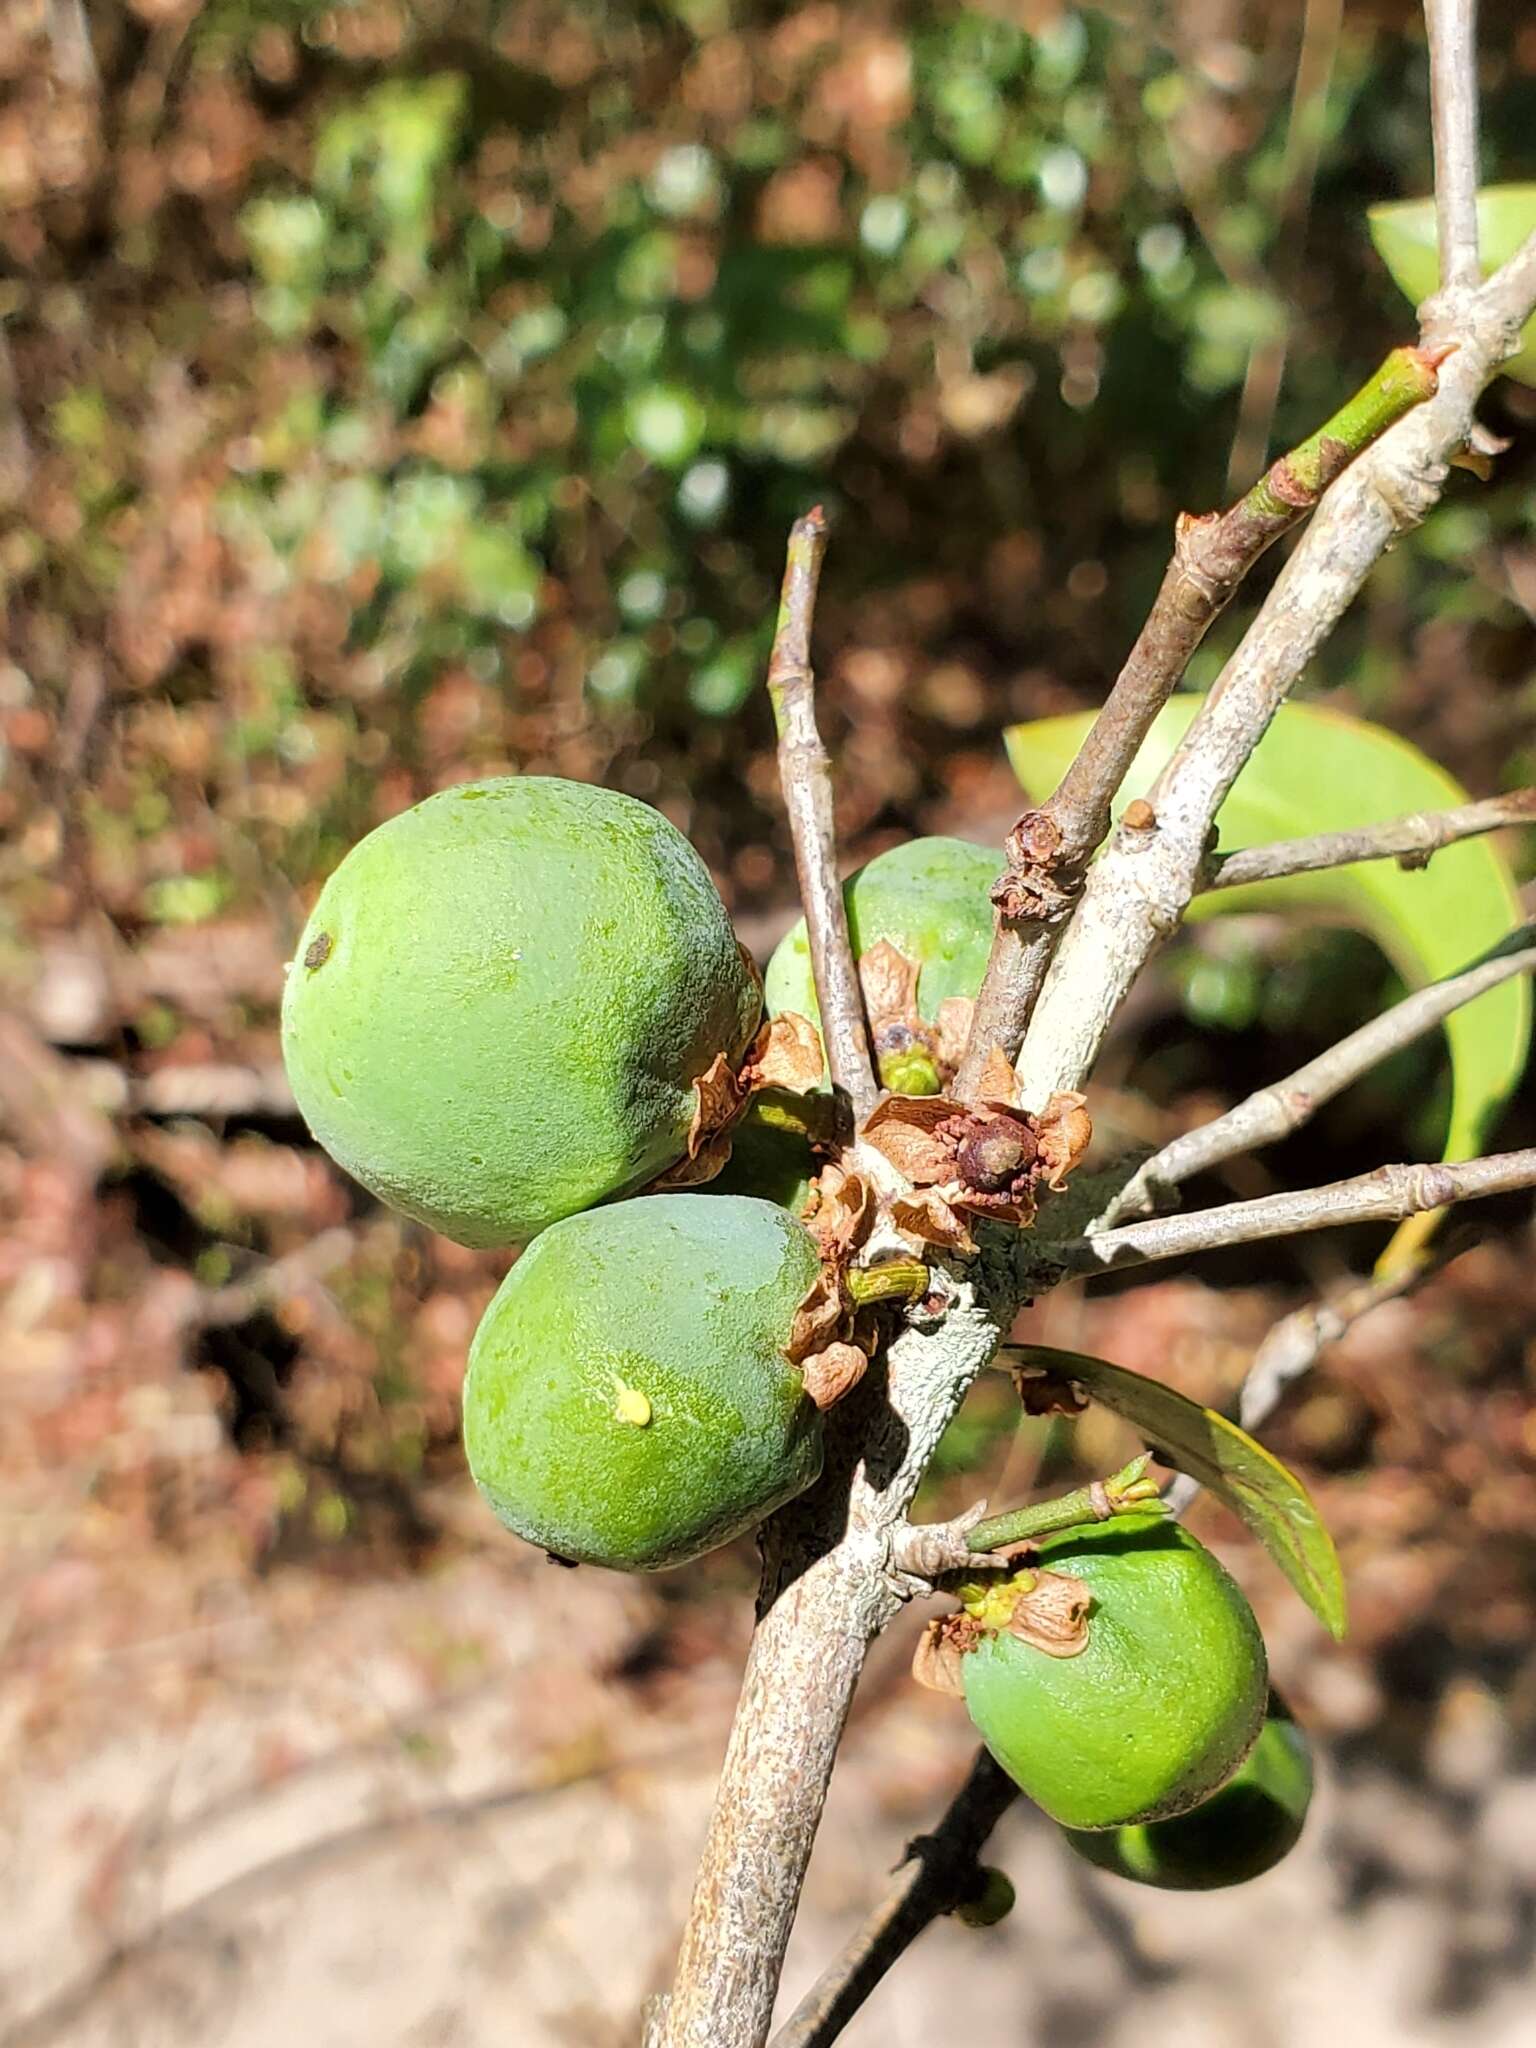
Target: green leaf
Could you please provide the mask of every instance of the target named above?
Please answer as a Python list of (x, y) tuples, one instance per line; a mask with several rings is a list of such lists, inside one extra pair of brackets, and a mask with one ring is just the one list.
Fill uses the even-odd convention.
[(1347, 1630), (1347, 1600), (1337, 1552), (1314, 1504), (1299, 1480), (1271, 1453), (1229, 1420), (1157, 1381), (1092, 1356), (1040, 1346), (1007, 1347), (1009, 1361), (1046, 1370), (1055, 1377), (1078, 1383), (1092, 1399), (1129, 1421), (1161, 1459), (1192, 1477), (1234, 1511), (1261, 1543), (1307, 1605), (1338, 1640)]
[[(1415, 306), (1435, 291), (1439, 281), (1438, 241), (1434, 200), (1428, 199), (1383, 203), (1367, 210), (1371, 238), (1396, 283)], [(1478, 195), (1479, 243), (1485, 276), (1511, 258), (1536, 227), (1536, 182), (1486, 187)], [(1502, 365), (1503, 373), (1536, 387), (1536, 319), (1535, 315), (1522, 331), (1520, 352)]]
[[(1366, 825), (1416, 811), (1436, 810), (1467, 802), (1467, 791), (1412, 744), (1378, 726), (1315, 705), (1284, 705), (1217, 815), (1222, 849)], [(1192, 919), (1242, 911), (1324, 907), (1370, 933), (1405, 981), (1416, 987), (1464, 967), (1503, 938), (1522, 916), (1513, 877), (1490, 838), (1478, 838), (1444, 848), (1423, 869), (1407, 871), (1387, 859), (1214, 893), (1191, 906)], [(1531, 1030), (1531, 989), (1521, 976), (1454, 1012), (1446, 1023), (1454, 1084), (1444, 1155), (1449, 1161), (1475, 1156), (1490, 1123), (1524, 1072)], [(1074, 714), (1012, 727), (1005, 736), (1014, 771), (1032, 799), (1040, 802), (1053, 790), (1085, 737), (1093, 714)], [(1164, 708), (1117, 796), (1115, 810), (1148, 789), (1205, 702), (1200, 696), (1177, 696)], [(1427, 1234), (1427, 1218), (1413, 1218), (1401, 1228), (1385, 1258), (1392, 1263)]]

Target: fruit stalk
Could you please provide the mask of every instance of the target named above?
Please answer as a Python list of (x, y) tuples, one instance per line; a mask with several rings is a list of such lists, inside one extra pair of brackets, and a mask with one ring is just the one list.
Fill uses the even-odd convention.
[(1105, 1481), (1096, 1481), (1054, 1499), (1036, 1503), (978, 1523), (966, 1536), (972, 1553), (994, 1552), (1066, 1530), (1106, 1520), (1120, 1513), (1143, 1512), (1158, 1499), (1158, 1483), (1147, 1475), (1151, 1455), (1143, 1453)]
[(779, 772), (789, 820), (829, 1072), (835, 1087), (846, 1095), (858, 1120), (874, 1105), (878, 1092), (837, 864), (830, 762), (817, 725), (809, 643), (817, 590), (828, 537), (826, 517), (819, 505), (796, 521), (790, 535), (779, 610), (767, 679), (778, 738)]
[(1109, 827), (1111, 802), (1145, 737), (1207, 632), (1262, 554), (1315, 506), (1325, 486), (1388, 426), (1437, 390), (1436, 359), (1418, 349), (1395, 350), (1339, 412), (1300, 447), (1277, 461), (1254, 488), (1223, 514), (1182, 515), (1176, 524), (1174, 553), (1153, 608), (1078, 756), (1047, 803), (1022, 817), (1008, 840), (1010, 866), (1001, 883), (1003, 911), (953, 1092), (963, 1101), (974, 1097), (988, 1052), (999, 1044), (1011, 1059), (1018, 1053), (1062, 924), (1077, 900), (1085, 866)]
[(874, 1266), (849, 1268), (844, 1277), (848, 1295), (857, 1306), (895, 1300), (910, 1302), (919, 1298), (927, 1289), (930, 1279), (929, 1269), (922, 1261), (913, 1259), (889, 1259)]

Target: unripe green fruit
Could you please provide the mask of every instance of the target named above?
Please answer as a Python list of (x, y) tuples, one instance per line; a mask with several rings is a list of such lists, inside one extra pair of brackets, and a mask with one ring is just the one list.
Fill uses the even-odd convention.
[[(883, 941), (918, 965), (917, 1008), (923, 1024), (935, 1024), (941, 1004), (950, 997), (975, 998), (984, 974), (995, 928), (989, 892), (1005, 866), (1002, 853), (951, 837), (926, 837), (902, 844), (877, 857), (849, 879), (843, 890), (855, 958), (860, 958)], [(794, 1011), (820, 1023), (804, 920), (787, 933), (770, 961), (765, 978), (765, 997), (770, 1015)], [(878, 1048), (884, 1084), (903, 1093), (937, 1093), (940, 1077), (924, 1070), (928, 1060), (921, 1047)]]
[(1173, 1890), (1208, 1890), (1239, 1885), (1272, 1870), (1296, 1844), (1304, 1828), (1313, 1786), (1313, 1771), (1308, 1741), (1279, 1700), (1272, 1697), (1268, 1717), (1256, 1744), (1232, 1779), (1209, 1799), (1181, 1817), (1102, 1832), (1063, 1831), (1072, 1848), (1094, 1865), (1134, 1882)]
[(819, 1163), (806, 1139), (796, 1133), (764, 1121), (750, 1107), (731, 1130), (732, 1156), (719, 1174), (699, 1189), (710, 1195), (750, 1196), (773, 1203), (797, 1216), (803, 1213)]
[(1015, 1887), (1005, 1873), (995, 1867), (983, 1866), (980, 1871), (981, 1887), (973, 1897), (964, 1901), (954, 1909), (954, 1917), (968, 1927), (984, 1929), (998, 1924), (1012, 1911), (1016, 1901)]
[(1212, 1555), (1179, 1525), (1159, 1515), (1128, 1515), (1045, 1539), (1031, 1564), (1082, 1581), (1091, 1595), (1087, 1647), (1073, 1657), (1055, 1657), (1003, 1629), (987, 1635), (961, 1659), (967, 1710), (996, 1760), (1049, 1816), (1068, 1828), (1103, 1829), (1185, 1813), (1233, 1775), (1257, 1738), (1264, 1717), (1268, 1678), (1263, 1642), (1245, 1596)]
[(796, 1309), (819, 1271), (818, 1251), (809, 1233), (782, 1209), (752, 1198), (678, 1194), (643, 1198), (565, 1219), (542, 1233), (512, 1268), (489, 1306), (473, 1341), (464, 1391), (464, 1441), (474, 1480), (500, 1519), (520, 1535), (563, 1558), (631, 1570), (655, 1570), (694, 1558), (746, 1529), (816, 1480), (823, 1460), (820, 1419), (783, 1351)]
[(761, 997), (706, 868), (686, 840), (658, 811), (620, 793), (556, 778), (500, 778), (445, 790), (369, 833), (328, 880), (305, 929), (283, 993), (283, 1055), (300, 1109), (319, 1142), (352, 1175), (395, 1207), (467, 1245), (522, 1244), (556, 1219), (640, 1187), (683, 1155), (695, 1107), (694, 1080), (722, 1053), (734, 1065), (752, 1040)]

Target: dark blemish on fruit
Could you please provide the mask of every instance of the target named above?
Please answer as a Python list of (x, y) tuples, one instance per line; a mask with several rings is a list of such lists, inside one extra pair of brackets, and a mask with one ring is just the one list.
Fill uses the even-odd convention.
[(488, 792), (481, 790), (472, 789), (460, 791), (460, 801), (476, 801), (485, 799)]
[(319, 969), (329, 957), (333, 948), (333, 939), (329, 932), (320, 932), (311, 942), (304, 955), (304, 966), (311, 971)]

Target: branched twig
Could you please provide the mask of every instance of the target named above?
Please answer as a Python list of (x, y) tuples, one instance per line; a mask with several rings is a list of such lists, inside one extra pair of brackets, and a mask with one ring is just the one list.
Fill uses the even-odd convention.
[(836, 860), (831, 766), (816, 723), (810, 636), (818, 583), (827, 543), (827, 524), (820, 506), (796, 521), (790, 535), (780, 607), (767, 681), (777, 729), (780, 776), (789, 818), (828, 1069), (834, 1085), (846, 1093), (859, 1120), (872, 1108), (878, 1092)]
[(1165, 1195), (1193, 1176), (1237, 1155), (1273, 1142), (1295, 1130), (1351, 1082), (1435, 1026), (1454, 1011), (1516, 975), (1536, 971), (1536, 926), (1527, 925), (1510, 935), (1493, 954), (1460, 973), (1416, 991), (1280, 1081), (1260, 1089), (1211, 1122), (1177, 1137), (1140, 1167), (1105, 1213), (1101, 1227), (1107, 1230), (1125, 1219), (1150, 1213)]
[(1405, 868), (1425, 867), (1433, 853), (1454, 843), (1505, 827), (1536, 822), (1536, 788), (1530, 787), (1437, 812), (1416, 813), (1362, 828), (1264, 844), (1216, 855), (1201, 888), (1216, 891), (1369, 860), (1392, 858)]
[(1039, 1109), (1054, 1091), (1080, 1085), (1124, 996), (1158, 943), (1176, 928), (1199, 881), (1216, 812), (1292, 685), (1319, 649), (1390, 542), (1425, 516), (1443, 488), (1450, 456), (1468, 440), (1480, 391), (1512, 348), (1536, 301), (1535, 236), (1483, 287), (1460, 301), (1455, 351), (1441, 363), (1438, 392), (1402, 418), (1334, 484), (1257, 617), (1146, 800), (1132, 805), (1088, 879), (1032, 1014), (1018, 1063), (1026, 1105)]
[(1379, 1221), (1395, 1221), (1458, 1201), (1517, 1191), (1536, 1185), (1536, 1147), (1462, 1163), (1388, 1165), (1357, 1177), (1311, 1189), (1286, 1192), (1183, 1215), (1154, 1218), (1061, 1243), (1054, 1248), (1072, 1270), (1091, 1271), (1130, 1266), (1319, 1229)]
[(973, 1896), (980, 1876), (979, 1853), (1002, 1815), (1018, 1796), (1017, 1788), (985, 1750), (979, 1750), (964, 1783), (933, 1833), (913, 1841), (888, 1893), (774, 2036), (771, 2048), (829, 2048), (898, 1959), (926, 1927)]
[[(1022, 1234), (1007, 1251), (988, 1242), (972, 1265), (945, 1270), (943, 1306), (926, 1296), (856, 1393), (829, 1417), (826, 1478), (767, 1525), (761, 1612), (672, 1991), (649, 2020), (650, 2048), (763, 2048), (784, 1952), (847, 1709), (869, 1639), (892, 1618), (906, 1592), (894, 1555), (916, 1485), (972, 1377), (990, 1360), (1016, 1304), (1077, 1264), (1087, 1270), (1334, 1222), (1399, 1217), (1473, 1194), (1536, 1184), (1536, 1151), (1460, 1166), (1387, 1168), (1362, 1180), (1195, 1217), (1154, 1220), (1060, 1246)], [(1433, 348), (1414, 357), (1422, 373), (1442, 363), (1438, 395), (1412, 411), (1334, 489), (1148, 805), (1130, 818), (1091, 877), (1026, 1034), (1020, 1068), (1031, 1107), (1085, 1075), (1115, 1009), (1159, 937), (1176, 924), (1199, 880), (1214, 812), (1297, 674), (1331, 629), (1381, 551), (1435, 501), (1450, 457), (1468, 439), (1477, 397), (1536, 304), (1536, 237), (1486, 288), (1441, 293)], [(1043, 847), (1026, 830), (1011, 849), (1015, 954), (1000, 944), (972, 1054), (1016, 1041), (1033, 989), (1022, 963), (1026, 939), (1046, 958), (1059, 912), (1080, 878), (1061, 857), (1070, 845), (1081, 869), (1102, 834), (1110, 795), (1218, 603), (1186, 524), (1182, 550), (1131, 680), (1114, 694), (1079, 765), (1064, 781)], [(826, 768), (809, 707), (808, 615), (821, 539), (813, 521), (791, 563), (772, 678), (809, 916), (839, 929)], [(1338, 451), (1319, 438), (1301, 469), (1281, 465), (1243, 505), (1245, 519), (1290, 522), (1338, 471)], [(817, 984), (829, 1045), (860, 1011), (844, 934), (836, 958), (844, 989)], [(839, 1083), (856, 1102), (873, 1092), (867, 1041), (859, 1033)], [(1173, 590), (1194, 609), (1183, 624)]]
[(999, 923), (954, 1092), (962, 1101), (974, 1095), (987, 1054), (998, 1044), (1013, 1058), (1045, 974), (1060, 924), (1072, 906), (1086, 865), (1108, 829), (1111, 802), (1155, 719), (1203, 638), (1261, 555), (1311, 509), (1332, 480), (1372, 440), (1436, 389), (1436, 356), (1400, 348), (1326, 425), (1270, 468), (1245, 496), (1223, 514), (1179, 517), (1174, 554), (1151, 612), (1082, 748), (1049, 801), (1022, 816), (1008, 838), (1009, 869), (999, 886)]
[(940, 1437), (976, 1374), (989, 1363), (1022, 1293), (1049, 1283), (1044, 1265), (1033, 1276), (1007, 1256), (993, 1264), (984, 1254), (934, 1317), (922, 1309), (888, 1347), (883, 1376), (874, 1374), (828, 1417), (828, 1470), (821, 1483), (768, 1524), (758, 1620), (671, 1994), (650, 2017), (648, 2048), (759, 2048), (767, 2040), (782, 1961), (847, 1711), (869, 1642), (897, 1613), (907, 1592), (892, 1555), (892, 1542)]
[(1435, 166), (1435, 186), (1442, 288), (1474, 286), (1480, 277), (1479, 232), (1477, 212), (1479, 119), (1475, 52), (1476, 0), (1424, 0), (1430, 51), (1430, 94)]
[[(1239, 1392), (1235, 1413), (1242, 1428), (1251, 1432), (1261, 1427), (1278, 1406), (1287, 1389), (1310, 1370), (1324, 1350), (1342, 1338), (1354, 1325), (1380, 1305), (1416, 1290), (1465, 1246), (1442, 1246), (1434, 1253), (1386, 1277), (1357, 1281), (1332, 1300), (1315, 1302), (1282, 1318), (1271, 1328), (1255, 1352)], [(1171, 1514), (1183, 1514), (1202, 1488), (1189, 1474), (1178, 1474), (1162, 1496)]]

